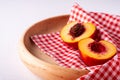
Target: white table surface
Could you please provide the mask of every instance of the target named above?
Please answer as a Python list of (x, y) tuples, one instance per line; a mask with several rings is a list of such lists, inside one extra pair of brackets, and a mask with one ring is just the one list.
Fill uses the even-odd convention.
[(28, 27), (37, 22), (46, 18), (59, 15), (65, 14), (69, 14), (72, 6), (75, 2), (77, 2), (81, 5), (80, 6), (89, 11), (105, 12), (107, 13), (120, 15), (120, 0), (81, 0), (0, 0), (0, 80), (41, 80), (41, 79), (37, 77), (29, 71), (26, 67), (21, 61), (19, 57), (17, 48), (18, 44), (18, 42), (23, 33)]

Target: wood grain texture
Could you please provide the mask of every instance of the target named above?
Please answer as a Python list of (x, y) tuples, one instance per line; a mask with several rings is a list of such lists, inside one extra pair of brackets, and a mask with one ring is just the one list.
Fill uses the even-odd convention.
[(69, 68), (62, 67), (57, 64), (52, 58), (40, 51), (36, 45), (34, 44), (30, 38), (32, 35), (39, 34), (45, 34), (53, 32), (60, 31), (63, 26), (67, 23), (69, 16), (70, 15), (60, 15), (62, 16), (58, 16), (46, 19), (36, 23), (37, 24), (32, 25), (29, 29), (27, 29), (20, 40), (19, 47), (19, 55), (24, 64), (26, 65), (28, 69), (38, 76), (44, 79), (45, 80), (74, 80), (83, 75), (87, 74), (90, 71), (82, 69), (77, 70)]

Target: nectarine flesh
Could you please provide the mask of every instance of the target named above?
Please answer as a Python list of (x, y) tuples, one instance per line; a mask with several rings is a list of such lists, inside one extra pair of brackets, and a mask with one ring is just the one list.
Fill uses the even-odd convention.
[(103, 40), (101, 40), (98, 42), (97, 42), (91, 38), (87, 38), (83, 39), (78, 42), (78, 47), (80, 51), (80, 54), (82, 59), (86, 65), (91, 66), (102, 64), (106, 62), (110, 59), (116, 54), (117, 50), (115, 46), (111, 43), (107, 41)]
[(64, 26), (61, 31), (60, 34), (61, 37), (64, 42), (69, 43), (75, 43), (84, 38), (86, 38), (90, 37), (94, 34), (96, 29), (95, 25), (89, 22), (83, 23), (79, 23), (75, 21), (73, 22), (71, 22)]

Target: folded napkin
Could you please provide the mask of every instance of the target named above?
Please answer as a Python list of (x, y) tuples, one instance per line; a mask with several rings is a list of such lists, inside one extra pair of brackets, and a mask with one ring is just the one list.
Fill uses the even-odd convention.
[(90, 67), (84, 64), (84, 63), (80, 58), (79, 51), (68, 45), (63, 42), (59, 34), (59, 32), (52, 33), (48, 34), (36, 35), (32, 36), (31, 38), (40, 49), (42, 51), (53, 58), (60, 66), (64, 66), (65, 67), (78, 69), (79, 68), (85, 68), (91, 71), (88, 74), (81, 77), (76, 80), (120, 80), (120, 16), (116, 15), (112, 15), (104, 13), (92, 12), (88, 12), (81, 8), (78, 4), (74, 4), (71, 10), (71, 11), (68, 23), (69, 22), (73, 21), (84, 22), (90, 22), (94, 23), (97, 28), (100, 32), (100, 36), (101, 38), (110, 42), (114, 44), (117, 48), (117, 53), (112, 59), (105, 63), (101, 65), (94, 66), (90, 66)]

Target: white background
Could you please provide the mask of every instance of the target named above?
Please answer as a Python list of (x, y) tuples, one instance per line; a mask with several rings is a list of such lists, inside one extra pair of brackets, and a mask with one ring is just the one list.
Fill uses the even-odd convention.
[(78, 2), (82, 8), (83, 7), (86, 10), (91, 11), (104, 12), (112, 14), (116, 14), (119, 15), (120, 13), (120, 0), (0, 0), (0, 80), (41, 80), (41, 79), (32, 74), (24, 65), (21, 61), (19, 57), (17, 48), (18, 46), (18, 42), (23, 33), (28, 27), (37, 22), (41, 20), (45, 19), (49, 17), (65, 14), (69, 14), (72, 6), (75, 2)]

